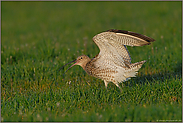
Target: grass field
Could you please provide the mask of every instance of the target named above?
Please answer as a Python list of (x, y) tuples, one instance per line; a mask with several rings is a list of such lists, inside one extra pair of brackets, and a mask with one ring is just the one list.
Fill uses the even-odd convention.
[[(1, 121), (84, 121), (96, 121), (100, 122), (111, 121), (117, 122), (132, 121), (167, 121), (182, 122), (182, 24), (182, 2), (108, 2), (7, 2), (5, 1), (1, 3)], [(150, 45), (141, 47), (128, 47), (133, 63), (144, 60), (148, 60), (139, 71), (137, 77), (123, 83), (123, 93), (113, 84), (109, 83), (107, 91), (103, 81), (87, 75), (81, 67), (76, 66), (71, 69), (63, 76), (62, 75), (69, 66), (59, 72), (59, 68), (68, 62), (74, 60), (78, 56), (84, 54), (92, 58), (99, 53), (99, 49), (92, 40), (92, 36), (109, 29), (118, 29), (131, 31), (146, 35), (157, 40)]]

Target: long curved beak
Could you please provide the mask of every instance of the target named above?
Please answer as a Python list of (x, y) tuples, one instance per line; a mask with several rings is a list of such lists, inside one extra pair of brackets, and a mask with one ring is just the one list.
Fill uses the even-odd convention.
[[(76, 60), (74, 60), (66, 64), (59, 69), (59, 71), (65, 67), (67, 65), (71, 63), (76, 62)], [(63, 75), (72, 67), (75, 65), (76, 65), (76, 63), (74, 64), (67, 69), (64, 73)]]

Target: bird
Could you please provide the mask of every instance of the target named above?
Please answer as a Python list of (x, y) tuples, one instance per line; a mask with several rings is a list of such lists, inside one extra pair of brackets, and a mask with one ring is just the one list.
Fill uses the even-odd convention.
[(82, 55), (78, 57), (74, 60), (66, 64), (62, 67), (58, 70), (60, 70), (69, 64), (75, 62), (73, 65), (68, 68), (65, 72), (66, 72), (72, 67), (76, 65), (78, 65), (82, 67), (86, 72), (88, 74), (92, 76), (103, 80), (105, 85), (106, 89), (109, 82), (111, 82), (115, 84), (120, 90), (122, 93), (122, 89), (119, 85), (119, 84), (128, 80), (132, 77), (136, 77), (137, 74), (139, 70), (146, 61), (146, 60), (134, 63), (131, 63), (131, 57), (127, 48), (127, 46), (141, 46), (148, 45), (155, 41), (154, 39), (141, 34), (129, 31), (114, 29), (110, 29), (106, 31), (98, 34), (93, 37), (93, 40), (99, 48), (101, 52), (91, 59), (86, 55)]

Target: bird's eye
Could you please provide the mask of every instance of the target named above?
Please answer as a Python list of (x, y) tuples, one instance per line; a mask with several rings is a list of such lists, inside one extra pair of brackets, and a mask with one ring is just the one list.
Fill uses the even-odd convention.
[(82, 59), (82, 58), (83, 57), (79, 58)]

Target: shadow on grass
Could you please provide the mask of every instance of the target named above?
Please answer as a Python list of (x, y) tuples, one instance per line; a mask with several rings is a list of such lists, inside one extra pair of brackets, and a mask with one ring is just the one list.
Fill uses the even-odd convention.
[[(136, 84), (140, 84), (144, 85), (146, 83), (150, 83), (148, 82), (153, 83), (155, 83), (157, 81), (164, 81), (166, 79), (174, 78), (178, 78), (178, 79), (182, 78), (182, 64), (180, 61), (173, 69), (170, 73), (170, 71), (167, 71), (165, 70), (158, 73), (145, 75), (139, 76), (135, 77), (137, 78), (132, 78), (133, 82), (134, 80)], [(129, 86), (132, 86), (133, 85), (132, 81), (131, 81)], [(128, 85), (126, 82), (125, 85)]]

